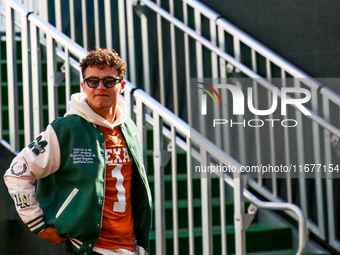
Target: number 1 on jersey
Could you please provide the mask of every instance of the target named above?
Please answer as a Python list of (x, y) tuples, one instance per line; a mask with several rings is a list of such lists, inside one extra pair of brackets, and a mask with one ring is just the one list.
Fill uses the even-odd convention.
[(112, 177), (116, 178), (117, 180), (116, 184), (116, 188), (118, 192), (117, 194), (118, 202), (115, 202), (113, 207), (113, 211), (118, 212), (125, 212), (126, 204), (126, 198), (125, 194), (126, 192), (124, 186), (123, 187), (124, 178), (121, 172), (122, 166), (124, 165), (120, 164), (119, 163), (112, 171)]

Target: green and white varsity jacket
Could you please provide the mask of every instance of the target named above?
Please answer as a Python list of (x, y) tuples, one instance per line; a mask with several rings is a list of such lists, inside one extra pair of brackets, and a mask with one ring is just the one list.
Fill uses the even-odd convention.
[[(151, 195), (144, 167), (141, 147), (136, 126), (130, 118), (126, 117), (124, 102), (119, 98), (117, 108), (120, 112), (120, 116), (114, 123), (110, 123), (93, 111), (88, 105), (84, 94), (79, 93), (73, 95), (69, 105), (70, 109), (63, 118), (58, 118), (47, 127), (46, 131), (42, 132), (35, 140), (26, 147), (14, 158), (10, 168), (5, 172), (4, 179), (10, 194), (14, 200), (19, 215), (33, 233), (38, 233), (49, 225), (55, 227), (61, 234), (69, 237), (78, 254), (90, 254), (99, 237), (101, 228), (105, 189), (105, 134), (96, 125), (112, 128), (119, 125), (124, 138), (134, 160), (133, 174), (131, 186), (131, 195), (132, 211), (134, 222), (134, 228), (137, 244), (149, 252), (149, 235), (151, 227)], [(33, 183), (38, 180), (36, 189)]]

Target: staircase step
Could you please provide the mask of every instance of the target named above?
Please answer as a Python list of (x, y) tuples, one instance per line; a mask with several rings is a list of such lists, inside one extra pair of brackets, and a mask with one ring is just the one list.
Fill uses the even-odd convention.
[[(41, 75), (42, 81), (47, 81), (47, 60), (41, 60)], [(2, 81), (7, 81), (7, 60), (3, 60), (3, 58), (0, 63), (1, 65), (1, 70), (6, 72), (2, 72), (2, 78), (1, 76)], [(21, 58), (17, 58), (15, 61), (18, 70), (17, 79), (18, 81), (22, 81), (22, 62)], [(61, 67), (63, 64), (63, 62), (61, 61), (57, 61), (57, 65), (56, 69), (59, 73)]]
[[(177, 173), (180, 174), (186, 174), (187, 170), (187, 157), (185, 152), (181, 151), (180, 151), (178, 152), (177, 153)], [(147, 153), (147, 167), (148, 175), (153, 175), (154, 168), (153, 155), (153, 151), (150, 151), (150, 149)], [(171, 174), (172, 170), (172, 164), (171, 157), (169, 161), (167, 164), (164, 168), (164, 175)]]
[[(186, 200), (178, 200), (178, 215), (183, 217), (179, 217), (178, 224), (178, 228), (185, 229), (189, 227), (188, 216), (188, 206)], [(215, 226), (220, 226), (221, 224), (220, 203), (218, 198), (214, 198), (212, 201), (212, 207), (211, 211), (212, 225)], [(193, 223), (194, 227), (202, 227), (202, 213), (201, 204), (200, 200), (195, 199), (193, 202), (193, 216), (194, 214)], [(165, 227), (167, 230), (173, 228), (173, 209), (171, 201), (166, 201), (164, 206), (165, 208)], [(228, 226), (233, 226), (234, 222), (234, 202), (226, 201), (225, 207), (226, 215), (225, 219)], [(252, 222), (252, 227), (258, 223), (258, 218), (257, 213)], [(154, 230), (155, 226), (155, 217), (153, 217), (152, 229)], [(249, 202), (245, 202), (246, 210), (250, 204)], [(156, 208), (153, 204), (153, 210)]]
[[(247, 253), (252, 252), (260, 252), (280, 250), (288, 250), (292, 249), (292, 230), (288, 227), (274, 227), (250, 226), (246, 232), (246, 241)], [(188, 233), (188, 229), (179, 229), (179, 234), (180, 254), (189, 254), (188, 241), (189, 234)], [(221, 229), (218, 227), (213, 227), (214, 254), (221, 254)], [(202, 240), (202, 228), (194, 228), (195, 246), (195, 254), (202, 254), (202, 244), (205, 240)], [(235, 233), (234, 229), (226, 229), (227, 237), (227, 248), (228, 254), (235, 252)], [(166, 249), (168, 254), (172, 254), (173, 245), (172, 241), (173, 235), (173, 231), (166, 231), (166, 235), (167, 245)], [(150, 237), (152, 251), (155, 244), (155, 232), (151, 232)]]
[[(181, 176), (181, 177), (177, 182), (177, 194), (178, 194), (177, 198), (180, 199), (187, 199), (188, 197), (187, 180), (183, 177), (185, 176)], [(193, 199), (197, 199), (201, 198), (201, 178), (194, 178), (191, 180), (192, 186)], [(168, 176), (166, 181), (164, 181), (164, 190), (165, 200), (172, 200), (172, 182), (170, 177)], [(212, 186), (211, 192), (212, 198), (219, 198), (219, 180), (218, 178), (214, 178), (212, 179), (211, 180), (211, 188)], [(154, 179), (150, 184), (151, 193), (154, 198)]]
[[(177, 207), (180, 208), (187, 208), (188, 206), (188, 201), (186, 200), (178, 200), (177, 203)], [(220, 201), (219, 198), (213, 198), (211, 201), (211, 205), (214, 206), (218, 206), (220, 205)], [(227, 209), (232, 209), (233, 211), (234, 206), (234, 202), (232, 201), (225, 201), (225, 206), (226, 204)], [(172, 201), (165, 201), (164, 205), (165, 209), (171, 209), (173, 208)], [(201, 207), (201, 200), (199, 199), (193, 199), (193, 207)], [(245, 202), (246, 208), (250, 205), (250, 202), (247, 201)], [(153, 208), (154, 210), (155, 206), (153, 203)]]

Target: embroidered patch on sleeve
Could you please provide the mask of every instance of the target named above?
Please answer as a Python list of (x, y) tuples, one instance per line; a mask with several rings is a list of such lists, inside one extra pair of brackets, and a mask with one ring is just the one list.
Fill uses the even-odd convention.
[(15, 193), (13, 195), (15, 199), (16, 205), (22, 207), (20, 208), (30, 207), (30, 197), (29, 193), (25, 194)]
[(18, 163), (20, 162), (18, 161), (14, 163), (11, 167), (11, 174), (15, 175), (16, 176), (20, 176), (26, 172), (27, 171), (27, 167), (26, 163), (23, 163), (22, 167), (23, 165), (22, 171), (18, 172), (15, 172), (14, 170), (14, 166)]
[(35, 140), (28, 145), (28, 149), (29, 147), (35, 155), (38, 156), (40, 154), (42, 154), (47, 150), (43, 149), (47, 146), (48, 142), (46, 140), (42, 140), (41, 141), (42, 137), (40, 134)]

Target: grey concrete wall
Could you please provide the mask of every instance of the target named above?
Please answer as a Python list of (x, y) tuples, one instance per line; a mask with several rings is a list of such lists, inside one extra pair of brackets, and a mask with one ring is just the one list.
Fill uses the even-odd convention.
[[(219, 13), (226, 19), (265, 45), (313, 77), (318, 78), (329, 78), (340, 77), (340, 21), (339, 17), (340, 13), (340, 1), (330, 0), (287, 0), (283, 1), (273, 0), (200, 0), (204, 3)], [(331, 84), (328, 85), (340, 93), (340, 84)]]

